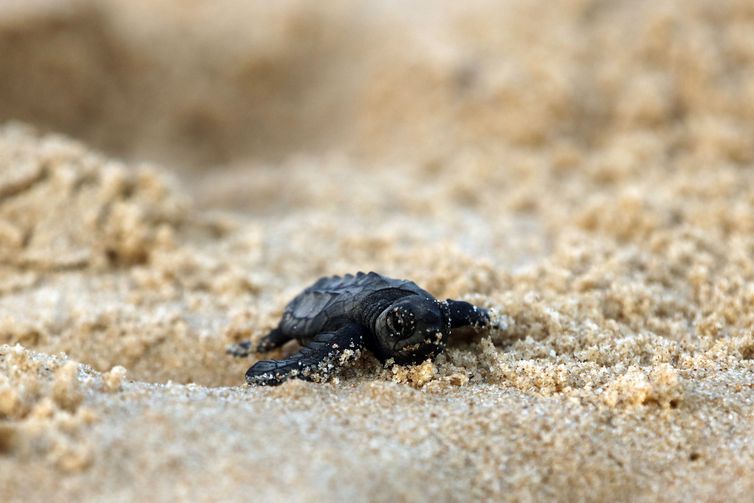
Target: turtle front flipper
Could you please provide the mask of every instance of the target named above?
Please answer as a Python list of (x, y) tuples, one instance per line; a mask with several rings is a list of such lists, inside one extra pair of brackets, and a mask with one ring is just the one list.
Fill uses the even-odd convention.
[(353, 323), (344, 326), (336, 331), (320, 333), (302, 347), (298, 352), (283, 360), (258, 361), (246, 373), (246, 383), (258, 385), (278, 385), (290, 378), (296, 378), (318, 382), (326, 381), (338, 368), (356, 359), (364, 343), (364, 339), (367, 333), (366, 329), (360, 325)]
[(464, 301), (457, 301), (450, 299), (446, 300), (449, 309), (451, 326), (453, 328), (458, 328), (467, 326), (478, 327), (484, 327), (488, 325), (490, 320), (489, 314), (487, 310)]

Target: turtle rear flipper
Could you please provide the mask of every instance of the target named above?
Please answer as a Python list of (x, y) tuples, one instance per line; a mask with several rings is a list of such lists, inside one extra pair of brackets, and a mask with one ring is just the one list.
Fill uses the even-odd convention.
[(226, 349), (226, 353), (238, 358), (246, 357), (253, 352), (260, 353), (264, 353), (280, 347), (289, 341), (293, 339), (293, 337), (282, 332), (279, 328), (275, 328), (266, 335), (262, 337), (257, 345), (255, 350), (252, 350), (251, 341), (245, 341), (229, 345)]
[(264, 353), (280, 347), (289, 341), (293, 339), (293, 337), (285, 333), (278, 327), (269, 332), (268, 334), (261, 338), (257, 346), (256, 351), (258, 353)]
[(243, 358), (248, 356), (251, 352), (251, 341), (244, 341), (238, 343), (232, 344), (226, 347), (226, 353), (238, 358)]
[(355, 359), (363, 345), (367, 332), (365, 328), (352, 322), (335, 331), (320, 333), (302, 347), (298, 352), (283, 360), (267, 361), (259, 361), (249, 368), (246, 374), (246, 383), (260, 385), (278, 385), (290, 378), (297, 378), (316, 382), (326, 381), (332, 373), (344, 364)]

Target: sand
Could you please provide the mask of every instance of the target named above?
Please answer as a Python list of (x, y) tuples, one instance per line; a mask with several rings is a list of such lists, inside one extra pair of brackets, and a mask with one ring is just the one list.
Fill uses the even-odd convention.
[[(749, 1), (560, 1), (544, 4), (531, 0), (453, 2), (240, 2), (40, 0), (0, 4), (0, 379), (0, 501), (320, 501), (326, 499), (349, 501), (751, 501), (754, 487), (754, 12)], [(412, 279), (439, 297), (461, 298), (491, 309), (498, 329), (454, 336), (445, 354), (417, 366), (383, 366), (368, 354), (325, 385), (294, 380), (276, 388), (246, 387), (242, 373), (257, 357), (237, 361), (223, 352), (229, 343), (264, 336), (292, 296), (321, 276), (363, 270)], [(296, 350), (291, 343), (272, 357)]]

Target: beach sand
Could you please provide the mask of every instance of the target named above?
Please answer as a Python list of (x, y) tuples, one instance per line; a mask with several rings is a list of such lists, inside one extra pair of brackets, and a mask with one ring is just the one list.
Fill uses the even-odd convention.
[[(35, 0), (0, 4), (0, 368), (0, 501), (322, 501), (751, 501), (754, 485), (754, 9), (748, 1), (510, 1), (434, 2), (191, 2)], [(260, 337), (275, 325), (287, 301), (319, 277), (362, 270), (411, 279), (440, 298), (460, 298), (491, 309), (497, 329), (456, 335), (443, 355), (417, 366), (383, 366), (368, 354), (325, 385), (293, 380), (275, 388), (246, 386), (242, 376), (257, 355), (241, 361), (224, 354), (227, 344)], [(293, 342), (269, 356), (280, 357), (297, 349)]]

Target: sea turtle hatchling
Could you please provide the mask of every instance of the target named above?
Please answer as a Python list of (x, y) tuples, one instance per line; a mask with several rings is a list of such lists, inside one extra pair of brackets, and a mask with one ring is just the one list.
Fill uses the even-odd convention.
[[(325, 381), (337, 369), (356, 359), (362, 349), (370, 350), (382, 363), (392, 359), (396, 364), (412, 364), (419, 363), (442, 352), (453, 328), (468, 326), (481, 327), (488, 325), (490, 319), (488, 311), (466, 302), (453, 300), (439, 301), (411, 281), (394, 279), (372, 272), (367, 274), (360, 272), (355, 275), (335, 276), (321, 278), (297, 296), (287, 305), (279, 325), (260, 340), (255, 352), (263, 353), (279, 347), (294, 338), (303, 346), (299, 351), (284, 359), (257, 362), (246, 371), (246, 380), (249, 384), (264, 385), (277, 385), (292, 377), (318, 382)], [(240, 357), (247, 356), (251, 351), (250, 340), (228, 347), (228, 353)]]

